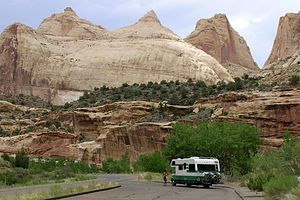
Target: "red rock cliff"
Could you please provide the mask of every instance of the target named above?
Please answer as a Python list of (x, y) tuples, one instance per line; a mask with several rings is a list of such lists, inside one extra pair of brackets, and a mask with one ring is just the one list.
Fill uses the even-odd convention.
[(228, 93), (222, 94), (216, 97), (200, 99), (195, 105), (195, 107), (204, 107), (217, 110), (216, 111), (213, 116), (218, 120), (240, 121), (249, 123), (255, 126), (260, 130), (261, 130), (260, 137), (264, 139), (267, 148), (279, 147), (283, 141), (283, 132), (288, 129), (293, 135), (300, 134), (300, 88), (297, 89), (287, 90), (279, 91), (281, 90), (276, 90), (269, 92), (261, 92), (233, 93)]
[[(235, 76), (242, 75), (250, 70), (258, 70), (258, 66), (253, 60), (250, 50), (245, 41), (231, 26), (225, 14), (218, 14), (213, 17), (208, 19), (200, 19), (197, 23), (195, 30), (187, 37), (186, 36), (185, 41), (204, 51), (215, 58), (218, 62), (228, 69), (231, 74)], [(239, 73), (236, 72), (238, 69)], [(231, 69), (234, 67), (235, 69)]]
[(284, 16), (280, 18), (276, 37), (273, 46), (271, 53), (269, 57), (265, 63), (264, 68), (268, 65), (275, 62), (279, 59), (285, 58), (286, 57), (291, 56), (300, 51), (300, 12), (296, 13), (289, 13)]

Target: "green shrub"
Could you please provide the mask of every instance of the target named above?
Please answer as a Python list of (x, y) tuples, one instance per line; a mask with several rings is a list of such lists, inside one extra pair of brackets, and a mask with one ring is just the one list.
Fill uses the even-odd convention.
[(146, 173), (144, 178), (149, 181), (153, 180), (152, 179), (152, 177), (151, 173)]
[(7, 153), (3, 153), (5, 154), (1, 154), (3, 155), (1, 156), (4, 161), (6, 161), (11, 162), (9, 163), (13, 166), (15, 166), (15, 158), (11, 156), (10, 157)]
[(296, 75), (292, 75), (290, 79), (289, 80), (290, 85), (296, 86), (299, 82), (300, 84), (300, 76)]
[(163, 156), (161, 154), (159, 151), (155, 151), (153, 154), (149, 153), (142, 155), (133, 163), (133, 167), (135, 172), (156, 172), (161, 173), (162, 171), (167, 169), (170, 168), (169, 165), (170, 164), (168, 160)]
[(16, 136), (20, 134), (20, 129), (14, 129), (16, 130), (12, 131), (11, 136)]
[(102, 170), (106, 173), (129, 173), (131, 172), (129, 159), (128, 157), (128, 153), (127, 153), (122, 156), (122, 159), (118, 160), (115, 160), (112, 158), (111, 157), (106, 160), (102, 162)]
[(18, 182), (17, 181), (17, 180), (15, 176), (15, 171), (1, 171), (0, 174), (0, 182), (1, 182), (5, 185), (12, 185)]
[(54, 172), (59, 171), (60, 174), (63, 174), (65, 172), (69, 172), (72, 174), (98, 173), (98, 167), (94, 164), (93, 164), (89, 166), (88, 163), (80, 161), (76, 161), (68, 159), (62, 158), (51, 158), (53, 159), (39, 157), (37, 161), (30, 161), (29, 165), (29, 169), (32, 175), (33, 174), (38, 174), (44, 172)]
[(56, 128), (60, 128), (61, 127), (61, 123), (60, 122), (56, 120), (57, 121), (47, 121), (45, 126), (48, 127), (53, 126), (51, 125), (55, 125)]
[[(281, 181), (283, 181), (282, 184), (286, 181), (288, 176), (295, 176), (299, 175), (300, 171), (300, 138), (296, 137), (290, 137), (290, 133), (287, 131), (284, 132), (285, 139), (281, 149), (276, 151), (266, 152), (262, 154), (258, 154), (253, 157), (251, 163), (252, 163), (251, 172), (247, 175), (249, 178), (248, 188), (255, 190), (261, 190), (267, 188), (271, 195), (273, 186), (275, 187)], [(276, 177), (283, 177), (282, 179)]]
[(104, 161), (102, 163), (102, 168), (103, 172), (108, 173), (121, 173), (121, 171), (118, 161), (113, 159), (113, 158), (110, 157), (108, 158)]
[(265, 196), (270, 197), (278, 195), (282, 196), (285, 194), (289, 193), (292, 189), (292, 188), (296, 187), (299, 183), (295, 175), (285, 175), (283, 176), (278, 176), (273, 178), (268, 182), (264, 185), (263, 189), (264, 189)]
[(300, 185), (298, 182), (298, 185), (296, 187), (292, 188), (291, 193), (297, 197), (299, 200), (300, 198)]
[(67, 102), (64, 104), (64, 108), (67, 109), (71, 107), (71, 104)]
[(9, 161), (10, 161), (10, 158), (8, 154), (6, 153), (5, 153), (0, 156), (4, 159), (2, 160)]
[(16, 154), (15, 162), (15, 166), (17, 167), (21, 167), (22, 168), (27, 169), (29, 165), (29, 159), (27, 155), (26, 155), (24, 150), (22, 147), (22, 150)]
[(263, 191), (263, 186), (270, 181), (270, 179), (274, 177), (274, 173), (272, 172), (267, 172), (263, 173), (257, 173), (253, 176), (250, 176), (247, 186), (248, 188), (252, 190)]
[(1, 125), (0, 128), (0, 137), (7, 137), (8, 135), (8, 133), (1, 128)]
[(26, 129), (26, 131), (27, 133), (32, 132), (35, 130), (33, 126), (28, 126)]

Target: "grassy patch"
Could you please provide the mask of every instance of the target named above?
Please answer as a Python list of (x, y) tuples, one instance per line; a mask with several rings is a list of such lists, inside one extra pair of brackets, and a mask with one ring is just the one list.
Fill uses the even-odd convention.
[(270, 197), (278, 195), (283, 196), (293, 189), (295, 186), (300, 185), (297, 180), (296, 176), (290, 175), (287, 175), (283, 176), (275, 177), (265, 184), (263, 188), (265, 193), (266, 198), (267, 197)]
[(117, 186), (119, 184), (113, 183), (105, 183), (101, 184), (93, 184), (85, 186), (74, 186), (66, 187), (56, 186), (52, 186), (50, 189), (41, 191), (36, 193), (31, 193), (23, 195), (17, 195), (13, 196), (3, 197), (3, 200), (40, 200), (48, 198), (52, 198), (65, 195), (73, 194), (90, 191), (108, 188)]
[(0, 166), (6, 166), (6, 168), (0, 171), (0, 188), (15, 187), (22, 186), (35, 185), (57, 183), (67, 182), (89, 180), (97, 178), (93, 176), (89, 176), (86, 174), (97, 173), (99, 169), (94, 165), (89, 166), (86, 162), (76, 162), (72, 160), (62, 158), (54, 159), (44, 158), (40, 157), (34, 160), (29, 161), (28, 169), (24, 168), (16, 167), (14, 159), (8, 156), (8, 158), (5, 157), (6, 161), (5, 162), (2, 158), (2, 162), (0, 162)]
[[(163, 182), (163, 177), (162, 173), (146, 172), (142, 172), (144, 173), (139, 173), (138, 176), (138, 180), (141, 181), (146, 181), (159, 182)], [(167, 179), (169, 183), (172, 177), (172, 174), (168, 174)]]

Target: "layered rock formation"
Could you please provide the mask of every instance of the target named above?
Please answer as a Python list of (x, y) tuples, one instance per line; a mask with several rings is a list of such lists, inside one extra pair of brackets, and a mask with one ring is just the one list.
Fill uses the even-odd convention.
[(147, 39), (154, 38), (160, 39), (179, 40), (183, 40), (175, 34), (169, 29), (161, 25), (161, 24), (157, 16), (153, 10), (151, 10), (138, 20), (138, 22), (130, 26), (125, 27), (112, 31), (112, 35), (118, 38), (143, 38), (141, 39), (149, 38)]
[(191, 34), (185, 38), (185, 41), (204, 51), (213, 57), (226, 68), (228, 69), (230, 74), (234, 77), (238, 76), (242, 76), (244, 74), (252, 74), (258, 71), (259, 69), (257, 65), (254, 61), (250, 52), (250, 50), (245, 41), (231, 26), (225, 14), (218, 14), (213, 17), (208, 19), (201, 19), (197, 22), (195, 30)]
[(283, 59), (289, 56), (293, 56), (295, 53), (300, 52), (300, 12), (296, 13), (289, 13), (284, 16), (280, 18), (276, 37), (273, 46), (271, 53), (267, 61), (266, 61), (263, 69), (267, 69), (270, 67), (272, 67), (268, 65), (278, 61), (279, 59)]
[[(67, 111), (55, 114), (46, 109), (37, 109), (14, 105), (4, 101), (0, 101), (0, 127), (4, 130), (10, 132), (19, 128), (22, 135), (17, 136), (0, 138), (0, 152), (17, 153), (23, 146), (28, 154), (32, 155), (55, 156), (66, 156), (78, 160), (97, 163), (101, 167), (101, 162), (109, 157), (117, 159), (121, 158), (124, 153), (128, 152), (130, 160), (133, 161), (137, 159), (139, 155), (157, 150), (162, 150), (166, 145), (166, 137), (171, 133), (172, 125), (175, 121), (159, 119), (156, 123), (149, 119), (153, 112), (159, 110), (159, 104), (157, 103), (139, 101), (127, 102), (119, 102), (91, 108), (80, 108), (73, 111)], [(289, 130), (294, 135), (299, 134), (300, 130), (300, 100), (300, 88), (288, 90), (274, 90), (271, 92), (259, 92), (255, 91), (236, 93), (227, 93), (214, 97), (201, 99), (193, 106), (196, 113), (199, 112), (205, 107), (205, 111), (213, 111), (211, 118), (218, 120), (240, 121), (252, 124), (261, 130), (260, 137), (264, 139), (266, 148), (277, 148), (282, 144), (284, 131)], [(191, 107), (166, 105), (166, 115), (175, 115), (179, 116), (180, 122), (185, 122), (194, 123), (188, 118), (182, 118)], [(47, 122), (52, 122), (58, 120), (63, 128), (73, 130), (74, 133), (51, 131), (58, 127), (47, 127)], [(36, 131), (36, 133), (26, 133), (30, 128)]]
[(2, 138), (0, 138), (0, 152), (5, 153), (16, 154), (21, 151), (22, 147), (26, 152), (27, 154), (32, 155), (39, 155), (49, 157), (66, 157), (76, 159), (77, 149), (72, 147), (71, 143), (72, 144), (76, 143), (77, 139), (77, 136), (73, 134), (59, 131), (52, 131), (50, 132), (30, 133), (22, 135)]
[(205, 107), (216, 110), (212, 117), (218, 120), (240, 121), (249, 123), (255, 126), (260, 130), (261, 130), (260, 137), (264, 139), (266, 148), (279, 148), (283, 141), (283, 132), (288, 129), (293, 135), (300, 134), (300, 88), (289, 90), (274, 90), (270, 92), (255, 92), (255, 91), (240, 93), (228, 93), (222, 94), (216, 97), (200, 99), (195, 105), (195, 108)]
[[(18, 136), (0, 138), (0, 152), (15, 153), (19, 151), (23, 147), (28, 154), (32, 155), (55, 156), (64, 156), (79, 160), (97, 163), (101, 167), (101, 162), (109, 157), (117, 159), (121, 158), (124, 153), (128, 152), (130, 160), (136, 160), (142, 154), (162, 149), (166, 144), (166, 136), (170, 134), (171, 126), (173, 122), (163, 122), (159, 123), (149, 122), (137, 122), (159, 107), (159, 103), (143, 102), (120, 102), (92, 108), (83, 108), (73, 111), (54, 114), (47, 114), (47, 110), (44, 110), (41, 115), (41, 109), (32, 109), (21, 106), (16, 106), (10, 103), (4, 101), (0, 101), (0, 116), (1, 118), (0, 127), (6, 131), (12, 131), (19, 128), (23, 134)], [(74, 130), (74, 134), (64, 132), (50, 131), (46, 126), (47, 122), (60, 121), (62, 126)], [(179, 114), (188, 107), (169, 106), (168, 110), (172, 111), (176, 110)], [(27, 133), (23, 132), (31, 126), (38, 133)], [(84, 136), (84, 141), (80, 141), (78, 135)]]
[(169, 30), (161, 25), (154, 12), (150, 11), (135, 24), (109, 33), (104, 29), (78, 17), (71, 9), (67, 8), (64, 13), (53, 15), (44, 21), (36, 31), (22, 24), (14, 24), (6, 28), (0, 37), (0, 94), (16, 94), (20, 93), (38, 96), (56, 104), (61, 104), (75, 100), (86, 90), (92, 90), (103, 85), (115, 87), (127, 82), (127, 84), (153, 82), (176, 80), (185, 81), (190, 78), (204, 81), (208, 84), (214, 84), (222, 80), (226, 82), (233, 80), (229, 73), (213, 58), (202, 51), (185, 42)]
[(264, 67), (262, 71), (258, 73), (258, 76), (260, 76), (264, 78), (260, 80), (261, 83), (266, 84), (270, 84), (275, 83), (279, 84), (284, 83), (288, 83), (290, 82), (290, 78), (294, 75), (296, 75), (300, 76), (300, 52), (296, 52), (294, 55), (283, 58), (273, 62)]
[(64, 13), (54, 14), (50, 17), (44, 20), (40, 25), (37, 30), (37, 32), (48, 36), (55, 36), (51, 39), (59, 39), (58, 35), (62, 37), (60, 39), (68, 40), (67, 39), (71, 40), (82, 39), (103, 39), (109, 37), (109, 32), (102, 27), (97, 25), (95, 25), (88, 21), (80, 18), (77, 15), (69, 6), (64, 11)]

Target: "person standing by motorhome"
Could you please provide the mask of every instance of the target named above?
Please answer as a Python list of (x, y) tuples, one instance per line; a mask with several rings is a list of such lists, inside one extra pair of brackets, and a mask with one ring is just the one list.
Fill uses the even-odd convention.
[(164, 169), (163, 174), (164, 186), (166, 186), (167, 182), (167, 171), (165, 170)]

